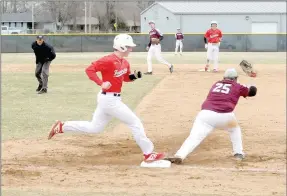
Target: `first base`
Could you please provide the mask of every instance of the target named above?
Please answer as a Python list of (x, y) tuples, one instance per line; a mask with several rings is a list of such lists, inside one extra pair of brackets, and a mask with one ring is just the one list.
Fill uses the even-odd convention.
[(171, 162), (167, 160), (158, 160), (160, 161), (156, 161), (148, 163), (144, 161), (141, 163), (140, 167), (153, 168), (170, 168), (171, 166)]

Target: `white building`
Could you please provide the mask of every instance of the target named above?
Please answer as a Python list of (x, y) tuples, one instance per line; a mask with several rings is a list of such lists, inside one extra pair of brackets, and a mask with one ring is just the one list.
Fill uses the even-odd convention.
[(153, 19), (156, 23), (156, 27), (160, 29), (164, 33), (174, 33), (177, 28), (181, 28), (184, 33), (201, 33), (206, 31), (210, 26), (210, 21), (214, 20), (218, 21), (220, 30), (226, 33), (286, 33), (286, 1), (227, 1), (208, 2), (204, 1), (199, 1), (195, 2), (189, 1), (183, 1), (179, 2), (175, 1), (168, 1), (166, 2), (162, 1), (160, 2), (156, 2), (150, 6), (141, 13), (141, 32), (146, 34), (149, 30), (148, 21)]

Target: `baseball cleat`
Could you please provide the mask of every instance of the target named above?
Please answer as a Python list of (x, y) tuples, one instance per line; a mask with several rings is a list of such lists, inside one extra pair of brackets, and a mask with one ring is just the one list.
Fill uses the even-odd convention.
[(152, 72), (146, 72), (143, 74), (148, 75), (152, 75)]
[(215, 73), (219, 71), (217, 69), (213, 69), (214, 74)]
[(49, 134), (48, 139), (49, 140), (55, 135), (59, 133), (63, 133), (63, 123), (60, 121), (56, 121), (56, 122), (52, 127)]
[(158, 153), (154, 152), (146, 155), (144, 155), (144, 161), (146, 162), (150, 162), (157, 161), (161, 160), (165, 158), (165, 154), (163, 153)]
[(244, 155), (242, 154), (236, 153), (234, 156), (235, 159), (239, 161), (243, 160), (244, 159)]
[(46, 88), (42, 88), (38, 93), (38, 94), (42, 94), (47, 93), (47, 89)]
[(171, 65), (170, 69), (169, 67), (170, 73), (173, 73), (173, 65)]
[(172, 156), (174, 157), (168, 157), (163, 160), (167, 160), (171, 162), (171, 163), (180, 164), (183, 162), (183, 159), (177, 156)]
[(36, 90), (36, 92), (38, 92), (42, 89), (42, 85), (39, 84)]
[(205, 71), (209, 71), (209, 65), (206, 65), (205, 67)]

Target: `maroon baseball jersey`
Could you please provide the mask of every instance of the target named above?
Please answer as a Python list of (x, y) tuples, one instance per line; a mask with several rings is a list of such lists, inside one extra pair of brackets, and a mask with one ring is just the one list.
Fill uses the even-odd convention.
[(150, 33), (149, 31), (150, 39), (153, 38), (161, 39), (159, 38), (162, 36), (161, 32), (157, 29), (151, 29)]
[(249, 88), (242, 85), (234, 81), (230, 80), (223, 80), (215, 83), (212, 87), (206, 99), (202, 105), (202, 110), (209, 110), (220, 113), (228, 113), (233, 111), (237, 104), (240, 97), (240, 96), (247, 97), (249, 92)]
[(184, 39), (184, 35), (181, 33), (176, 33), (175, 37), (176, 37), (177, 40), (183, 40)]

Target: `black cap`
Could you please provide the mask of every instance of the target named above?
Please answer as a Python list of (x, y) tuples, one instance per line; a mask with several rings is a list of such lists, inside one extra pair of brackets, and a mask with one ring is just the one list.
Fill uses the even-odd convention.
[(44, 38), (42, 35), (38, 35), (37, 38), (38, 39), (40, 40)]

